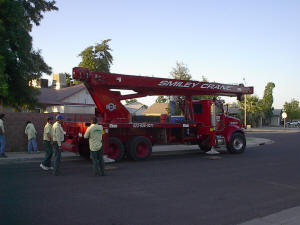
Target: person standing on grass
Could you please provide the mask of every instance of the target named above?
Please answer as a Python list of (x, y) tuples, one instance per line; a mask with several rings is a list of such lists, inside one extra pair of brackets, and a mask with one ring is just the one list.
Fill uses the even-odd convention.
[(28, 137), (28, 153), (31, 153), (33, 147), (34, 152), (39, 152), (37, 145), (36, 139), (36, 135), (37, 133), (33, 123), (31, 121), (27, 121), (25, 131), (25, 133)]
[(8, 157), (5, 154), (5, 133), (4, 124), (3, 119), (4, 121), (5, 114), (1, 113), (0, 116), (0, 157), (4, 158)]
[(51, 145), (52, 135), (52, 129), (53, 117), (49, 117), (47, 120), (47, 122), (44, 128), (43, 140), (43, 144), (45, 149), (45, 157), (43, 161), (41, 162), (40, 167), (44, 170), (49, 170), (49, 169), (53, 170), (53, 168), (51, 165), (51, 159), (53, 154), (52, 143)]
[(103, 126), (97, 124), (97, 118), (92, 118), (91, 120), (91, 124), (87, 129), (84, 135), (84, 139), (89, 139), (89, 146), (93, 163), (94, 173), (95, 176), (104, 176), (104, 166), (103, 153), (102, 142)]
[(56, 117), (56, 121), (57, 120), (54, 124), (52, 128), (53, 140), (53, 150), (55, 155), (54, 166), (54, 175), (56, 176), (60, 174), (59, 168), (60, 168), (61, 155), (62, 149), (62, 142), (64, 141), (64, 137), (65, 133), (62, 127), (64, 117), (60, 114), (59, 113)]

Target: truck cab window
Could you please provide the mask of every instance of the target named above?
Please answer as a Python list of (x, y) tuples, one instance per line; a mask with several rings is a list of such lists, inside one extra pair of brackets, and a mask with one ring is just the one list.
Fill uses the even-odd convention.
[(203, 112), (203, 104), (193, 104), (194, 113), (197, 114), (202, 114)]

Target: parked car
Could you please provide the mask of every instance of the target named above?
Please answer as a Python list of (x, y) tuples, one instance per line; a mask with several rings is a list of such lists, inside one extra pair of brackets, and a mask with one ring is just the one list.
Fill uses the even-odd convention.
[(291, 121), (286, 123), (287, 127), (300, 127), (300, 121)]

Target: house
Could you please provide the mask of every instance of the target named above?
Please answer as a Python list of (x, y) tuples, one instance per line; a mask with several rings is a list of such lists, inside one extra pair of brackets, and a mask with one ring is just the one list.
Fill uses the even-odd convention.
[(168, 110), (169, 104), (167, 103), (155, 103), (153, 104), (147, 109), (143, 112), (143, 115), (150, 116), (160, 116), (162, 114), (168, 114)]
[(274, 109), (273, 112), (273, 116), (271, 117), (271, 121), (270, 125), (273, 126), (280, 126), (281, 118), (282, 109)]
[(143, 115), (143, 113), (147, 108), (147, 106), (139, 102), (132, 102), (134, 103), (130, 103), (125, 105), (126, 109), (130, 112), (131, 115)]
[[(83, 84), (79, 84), (70, 87), (58, 88), (42, 88), (39, 89), (41, 93), (38, 97), (39, 101), (45, 107), (42, 109), (40, 109), (40, 112), (48, 113), (53, 112), (67, 113), (90, 114), (94, 114), (96, 106), (94, 102), (89, 93)], [(138, 102), (134, 103), (126, 104), (125, 106), (131, 115), (143, 115), (144, 110), (148, 107)]]
[(95, 114), (95, 106), (94, 102), (89, 93), (83, 84), (74, 85), (74, 86), (57, 89), (49, 88), (39, 88), (41, 94), (38, 97), (39, 102), (44, 106), (43, 109), (40, 109), (40, 112), (48, 113), (53, 112), (67, 113), (90, 114)]

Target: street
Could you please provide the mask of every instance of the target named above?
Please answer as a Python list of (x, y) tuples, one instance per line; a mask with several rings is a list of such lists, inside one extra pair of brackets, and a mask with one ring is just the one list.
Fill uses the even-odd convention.
[(216, 160), (209, 159), (204, 153), (197, 153), (182, 155), (152, 157), (149, 161), (140, 162), (126, 161), (119, 163), (113, 164), (104, 177), (92, 177), (92, 166), (89, 161), (81, 160), (62, 162), (61, 168), (62, 176), (55, 177), (49, 172), (40, 170), (38, 162), (29, 162), (0, 165), (0, 225), (30, 224), (43, 225), (64, 224), (138, 225), (235, 225), (254, 218), (264, 216), (285, 209), (300, 205), (300, 192), (299, 133), (247, 133), (248, 138), (254, 137), (267, 138), (273, 140), (274, 144), (259, 146), (246, 150), (244, 154), (234, 155), (223, 153)]

